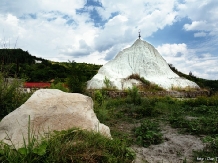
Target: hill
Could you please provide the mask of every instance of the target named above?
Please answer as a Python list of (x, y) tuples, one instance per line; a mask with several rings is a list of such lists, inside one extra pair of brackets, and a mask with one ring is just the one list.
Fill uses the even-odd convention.
[(6, 72), (7, 70), (7, 75), (8, 77), (12, 77), (16, 76), (19, 78), (23, 78), (27, 81), (36, 82), (47, 82), (53, 79), (57, 79), (63, 81), (70, 75), (74, 74), (82, 76), (84, 82), (85, 81), (90, 80), (90, 78), (96, 74), (98, 69), (102, 66), (99, 65), (83, 63), (77, 63), (73, 61), (71, 62), (54, 62), (41, 58), (35, 57), (37, 56), (32, 56), (28, 51), (24, 51), (21, 49), (0, 49), (0, 71), (2, 72)]
[[(73, 61), (71, 62), (54, 62), (41, 58), (31, 55), (28, 51), (24, 51), (21, 49), (0, 49), (0, 71), (4, 73), (7, 69), (7, 73), (8, 77), (14, 77), (15, 74), (18, 78), (23, 78), (27, 81), (36, 82), (45, 82), (49, 81), (53, 79), (57, 79), (64, 82), (66, 78), (73, 74), (75, 76), (80, 76), (80, 80), (85, 82), (91, 79), (97, 72), (102, 65), (89, 64), (85, 63), (77, 63)], [(218, 80), (210, 80), (199, 78), (195, 76), (191, 75), (187, 75), (179, 71), (173, 66), (169, 65), (172, 71), (181, 77), (185, 78), (198, 84), (201, 88), (205, 88), (210, 90), (210, 91), (214, 92), (218, 91)], [(42, 63), (35, 63), (36, 60)]]

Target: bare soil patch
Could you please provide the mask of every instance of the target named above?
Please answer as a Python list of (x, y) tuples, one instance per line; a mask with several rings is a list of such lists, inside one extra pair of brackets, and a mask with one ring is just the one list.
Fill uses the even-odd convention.
[(179, 134), (177, 130), (167, 125), (162, 124), (161, 126), (164, 139), (164, 143), (157, 145), (152, 145), (147, 148), (135, 146), (131, 147), (135, 150), (137, 156), (136, 157), (135, 163), (140, 163), (144, 162), (153, 163), (183, 163), (183, 161), (189, 163), (194, 162), (192, 161), (196, 158), (193, 158), (193, 151), (200, 150), (204, 148), (204, 145), (200, 138), (196, 136), (190, 135)]

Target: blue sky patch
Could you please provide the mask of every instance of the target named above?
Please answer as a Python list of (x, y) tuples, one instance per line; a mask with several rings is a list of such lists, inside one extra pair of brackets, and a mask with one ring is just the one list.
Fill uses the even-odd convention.
[(102, 3), (98, 1), (88, 0), (86, 1), (88, 2), (84, 5), (87, 7), (92, 6), (98, 7), (102, 7)]
[(190, 24), (191, 22), (191, 20), (187, 18), (184, 18), (176, 22), (171, 25), (164, 26), (166, 27), (162, 29), (160, 29), (151, 36), (146, 38), (146, 40), (147, 40), (156, 46), (157, 45), (165, 44), (168, 43), (170, 44), (175, 43), (177, 44), (187, 42), (185, 43), (189, 43), (194, 39), (202, 39), (200, 38), (194, 38), (194, 35), (195, 31), (185, 31), (184, 26), (186, 24)]

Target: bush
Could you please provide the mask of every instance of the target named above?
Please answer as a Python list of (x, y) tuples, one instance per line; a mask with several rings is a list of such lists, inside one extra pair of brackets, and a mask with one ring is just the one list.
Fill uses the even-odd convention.
[(127, 78), (127, 79), (131, 79), (140, 80), (140, 78), (139, 74), (132, 74), (128, 77)]
[(130, 89), (129, 87), (128, 92), (128, 98), (130, 98), (130, 102), (134, 104), (135, 105), (139, 105), (141, 103), (141, 99), (140, 95), (138, 91), (138, 88), (135, 86), (134, 86)]
[(149, 81), (145, 79), (143, 78), (145, 77), (140, 77), (140, 75), (138, 74), (134, 74), (130, 75), (127, 79), (134, 79), (140, 81), (147, 86), (150, 86), (151, 85), (150, 81)]
[(162, 143), (163, 139), (162, 137), (163, 135), (160, 131), (158, 123), (154, 122), (153, 122), (150, 120), (144, 120), (141, 125), (141, 126), (136, 128), (135, 130), (136, 142), (137, 144), (143, 146), (143, 147), (147, 147), (153, 144), (158, 144)]
[(142, 98), (141, 100), (141, 104), (139, 105), (129, 105), (129, 106), (127, 105), (125, 110), (126, 114), (127, 112), (131, 117), (136, 118), (153, 117), (159, 115), (161, 112), (157, 109), (155, 109), (157, 108), (153, 106), (155, 105), (151, 105), (150, 100), (146, 98)]
[(0, 109), (0, 117), (4, 117), (5, 116), (24, 103), (30, 96), (30, 94), (29, 93), (25, 93), (21, 88), (21, 87), (23, 83), (22, 81), (15, 78), (12, 79), (11, 82), (7, 81), (5, 77), (4, 77), (2, 73), (0, 73)]
[(97, 104), (101, 106), (103, 103), (104, 99), (102, 94), (100, 90), (96, 90), (94, 93), (94, 99), (97, 103)]
[(146, 90), (153, 91), (163, 91), (164, 89), (156, 84), (150, 82), (150, 81), (145, 79), (144, 77), (140, 77), (140, 75), (138, 74), (132, 74), (126, 78), (129, 79), (134, 79), (139, 81), (143, 84), (139, 86), (139, 89), (143, 91), (148, 91)]
[(150, 86), (151, 84), (151, 82), (145, 79), (143, 78), (145, 77), (141, 77), (140, 80), (141, 82), (147, 86)]
[(67, 81), (67, 85), (68, 87), (70, 92), (77, 93), (82, 93), (84, 92), (86, 83), (81, 80), (80, 77), (73, 75), (75, 76), (71, 75), (73, 76), (68, 77), (66, 83)]
[(214, 155), (215, 156), (217, 156), (218, 152), (218, 135), (214, 136), (206, 136), (203, 140), (204, 143), (207, 143), (207, 147), (206, 145), (207, 150), (212, 152)]
[(110, 139), (103, 136), (98, 133), (90, 132), (74, 128), (69, 130), (57, 131), (52, 135), (49, 136), (49, 139), (43, 139), (40, 144), (38, 140), (29, 140), (35, 142), (36, 146), (25, 146), (19, 149), (12, 149), (9, 145), (0, 144), (5, 148), (0, 151), (0, 156), (1, 162), (9, 163), (18, 162), (24, 162), (22, 163), (30, 162), (35, 163), (42, 162), (69, 163), (74, 162), (78, 163), (83, 162), (98, 163), (102, 162), (113, 163), (115, 162), (130, 163), (135, 159), (135, 153), (131, 149), (127, 147), (126, 143), (121, 141), (117, 139)]
[[(203, 138), (203, 141), (205, 144), (206, 145), (203, 150), (195, 151), (194, 152), (195, 158), (199, 157), (199, 156), (203, 158), (209, 158), (207, 157), (216, 158), (218, 154), (218, 135), (214, 135), (216, 136), (207, 136)], [(214, 162), (212, 161), (207, 161), (210, 162)]]
[(111, 81), (105, 76), (105, 77), (104, 81), (103, 81), (106, 87), (106, 89), (111, 89), (112, 87)]
[(64, 83), (60, 82), (59, 82), (55, 84), (53, 83), (51, 84), (50, 89), (58, 89), (65, 92), (69, 92), (69, 89), (64, 86)]

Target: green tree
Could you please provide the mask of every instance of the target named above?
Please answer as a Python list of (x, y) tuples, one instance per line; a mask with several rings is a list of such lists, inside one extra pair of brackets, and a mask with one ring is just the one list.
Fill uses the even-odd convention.
[(138, 91), (138, 88), (135, 86), (134, 86), (130, 89), (129, 87), (128, 92), (128, 96), (131, 100), (132, 103), (136, 105), (141, 104), (141, 99), (140, 95)]
[(70, 91), (70, 92), (79, 93), (83, 93), (84, 91), (84, 90), (86, 83), (86, 76), (84, 76), (82, 69), (78, 68), (76, 62), (72, 61), (70, 65), (70, 74), (67, 79), (67, 84)]

